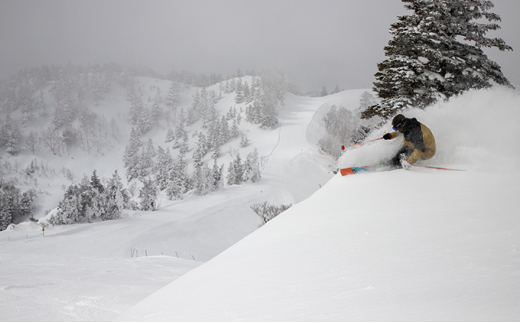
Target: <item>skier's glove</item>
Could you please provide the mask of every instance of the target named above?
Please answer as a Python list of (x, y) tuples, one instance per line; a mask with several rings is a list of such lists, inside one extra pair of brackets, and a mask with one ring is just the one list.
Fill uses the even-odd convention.
[(383, 137), (383, 139), (388, 140), (389, 140), (393, 137), (392, 136), (390, 133), (386, 133)]

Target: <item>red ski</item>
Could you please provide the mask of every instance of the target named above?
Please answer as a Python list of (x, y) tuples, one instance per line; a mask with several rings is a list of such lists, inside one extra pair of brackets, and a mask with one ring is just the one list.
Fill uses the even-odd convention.
[[(377, 165), (373, 165), (369, 166), (353, 167), (339, 169), (342, 176), (350, 175), (366, 171), (373, 171), (383, 166)], [(410, 165), (412, 169), (413, 168), (416, 167), (434, 169), (438, 170), (457, 171), (463, 171), (465, 170), (440, 167), (439, 167), (420, 165)]]

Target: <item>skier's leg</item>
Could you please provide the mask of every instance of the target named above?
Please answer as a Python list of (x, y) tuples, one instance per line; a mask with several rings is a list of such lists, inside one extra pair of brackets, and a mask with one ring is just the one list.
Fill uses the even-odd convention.
[(409, 157), (412, 153), (414, 151), (407, 146), (408, 145), (403, 145), (403, 146), (396, 154), (393, 158), (389, 160), (384, 162), (384, 164), (393, 168), (402, 168), (401, 161), (401, 159), (405, 159)]

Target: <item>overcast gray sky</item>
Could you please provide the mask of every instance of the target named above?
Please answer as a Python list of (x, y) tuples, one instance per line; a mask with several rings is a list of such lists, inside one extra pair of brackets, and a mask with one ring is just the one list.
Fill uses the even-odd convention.
[[(174, 68), (192, 70), (197, 72), (231, 74), (237, 70), (258, 69), (275, 67), (287, 73), (290, 81), (301, 86), (303, 91), (327, 86), (330, 90), (337, 84), (346, 89), (371, 88), (378, 63), (384, 59), (383, 48), (390, 38), (388, 31), (397, 16), (409, 13), (399, 0), (155, 0), (0, 0), (0, 78), (5, 79), (22, 68), (46, 64), (129, 63), (147, 66), (165, 75)], [(520, 10), (520, 0), (492, 0), (496, 7), (490, 11), (502, 16), (501, 30), (487, 36), (503, 38), (516, 51), (503, 53), (496, 49), (486, 51), (490, 58), (498, 62), (506, 76), (515, 85), (520, 84), (520, 23), (518, 17)]]

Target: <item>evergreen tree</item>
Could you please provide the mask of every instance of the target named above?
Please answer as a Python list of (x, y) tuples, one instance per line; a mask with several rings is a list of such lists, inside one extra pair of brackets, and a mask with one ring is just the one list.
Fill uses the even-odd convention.
[(245, 100), (243, 84), (241, 80), (242, 79), (239, 79), (236, 85), (236, 93), (235, 102), (238, 104), (243, 103)]
[(178, 85), (176, 82), (172, 82), (171, 86), (170, 87), (166, 101), (166, 105), (172, 109), (175, 109), (177, 106), (179, 100), (178, 91)]
[(173, 141), (174, 139), (175, 141), (175, 136), (173, 131), (170, 127), (167, 132), (166, 139), (165, 138), (165, 143), (168, 143)]
[(248, 82), (244, 82), (243, 88), (243, 92), (244, 102), (248, 103), (252, 102), (253, 98), (253, 97), (251, 94), (250, 86), (249, 86)]
[(324, 86), (323, 85), (321, 92), (321, 96), (323, 97), (328, 95), (328, 92), (326, 87)]
[(139, 198), (140, 196), (140, 206), (141, 210), (146, 211), (153, 211), (157, 210), (157, 189), (155, 184), (153, 180), (149, 179), (143, 179), (143, 186), (140, 191)]
[(230, 137), (230, 134), (227, 120), (226, 120), (225, 116), (222, 116), (220, 126), (220, 134), (219, 132), (220, 137), (219, 142), (222, 144), (228, 141)]
[(144, 112), (142, 112), (144, 108), (143, 103), (140, 98), (138, 98), (135, 94), (133, 90), (132, 90), (128, 92), (127, 96), (127, 100), (130, 102), (131, 106), (129, 114), (130, 121), (132, 125), (137, 126), (139, 125), (140, 119), (143, 113)]
[(240, 147), (244, 148), (248, 146), (249, 145), (249, 141), (247, 137), (247, 135), (242, 135), (240, 145)]
[(196, 168), (194, 177), (195, 195), (201, 196), (206, 194), (211, 191), (212, 187), (213, 178), (212, 177), (212, 171), (205, 162), (200, 167)]
[(64, 195), (64, 199), (59, 202), (58, 207), (58, 211), (55, 217), (51, 218), (49, 222), (54, 225), (69, 224), (80, 221), (83, 217), (82, 212), (84, 208), (83, 207), (80, 192), (80, 188), (75, 185), (70, 185)]
[(500, 17), (487, 11), (494, 6), (491, 1), (483, 0), (403, 0), (406, 8), (414, 13), (398, 17), (399, 21), (391, 25), (390, 32), (394, 37), (385, 48), (385, 54), (388, 58), (379, 64), (374, 90), (382, 100), (381, 104), (370, 107), (362, 113), (362, 118), (370, 118), (377, 115), (386, 119), (409, 107), (424, 108), (441, 99), (447, 99), (470, 89), (480, 89), (492, 86), (492, 81), (499, 84), (512, 87), (502, 73), (499, 65), (484, 54), (482, 47), (495, 47), (502, 51), (513, 49), (501, 39), (484, 37), (488, 31), (501, 28), (493, 21), (500, 21)]
[(8, 206), (2, 206), (2, 208), (0, 208), (0, 231), (2, 231), (6, 229), (12, 222), (12, 216), (11, 211)]
[(173, 160), (170, 154), (169, 147), (166, 151), (159, 145), (158, 149), (156, 162), (154, 164), (154, 172), (155, 180), (159, 189), (161, 191), (167, 188), (168, 182), (168, 172), (170, 168), (173, 164)]
[(107, 212), (104, 220), (109, 220), (119, 218), (129, 199), (127, 194), (123, 187), (121, 179), (116, 169), (107, 184), (107, 187), (106, 191), (107, 195)]
[(223, 170), (224, 164), (219, 167), (217, 163), (217, 159), (214, 159), (214, 163), (213, 168), (211, 174), (212, 178), (211, 183), (211, 189), (212, 191), (216, 191), (223, 187), (224, 185)]
[(255, 148), (253, 152), (251, 152), (247, 155), (246, 160), (244, 163), (243, 170), (243, 180), (245, 181), (249, 180), (254, 183), (255, 182), (259, 181), (261, 177), (259, 160), (258, 153), (257, 149)]
[(22, 194), (21, 200), (19, 206), (21, 215), (28, 215), (32, 214), (33, 210), (33, 201), (36, 196), (37, 195), (35, 190), (34, 189), (30, 189)]
[(97, 174), (96, 170), (94, 170), (91, 177), (90, 184), (90, 185), (100, 193), (102, 193), (105, 189), (97, 175)]
[(230, 136), (232, 138), (238, 138), (240, 134), (239, 133), (239, 129), (237, 124), (236, 119), (233, 119), (233, 125), (231, 129)]
[(152, 106), (152, 108), (150, 114), (150, 118), (151, 122), (153, 125), (157, 125), (159, 122), (163, 114), (163, 112), (159, 105), (158, 101), (160, 97), (159, 96), (154, 99), (154, 103)]
[(237, 151), (235, 159), (230, 163), (228, 170), (228, 174), (226, 178), (227, 180), (227, 185), (240, 185), (243, 181), (243, 176), (244, 170), (242, 162), (240, 156), (239, 152)]
[(206, 139), (206, 137), (201, 133), (200, 135), (199, 133), (199, 138), (197, 144), (197, 146), (194, 151), (193, 156), (194, 164), (196, 168), (201, 166), (202, 160), (202, 159), (205, 155), (206, 154), (208, 149), (208, 145)]
[(214, 149), (214, 151), (211, 157), (216, 160), (219, 156), (220, 158), (221, 152), (221, 148), (220, 143), (217, 143), (217, 144)]
[(175, 164), (170, 169), (168, 175), (168, 182), (166, 190), (167, 197), (171, 200), (176, 199), (182, 199), (182, 194), (186, 192), (189, 186), (189, 182), (187, 173), (186, 168), (186, 163), (184, 160), (184, 154), (179, 154), (178, 158)]
[(126, 169), (126, 173), (128, 182), (135, 178), (139, 178), (139, 167), (140, 161), (138, 151), (139, 153), (139, 148), (141, 144), (140, 139), (140, 133), (134, 128), (132, 128), (129, 142), (126, 147), (124, 157), (124, 166)]

